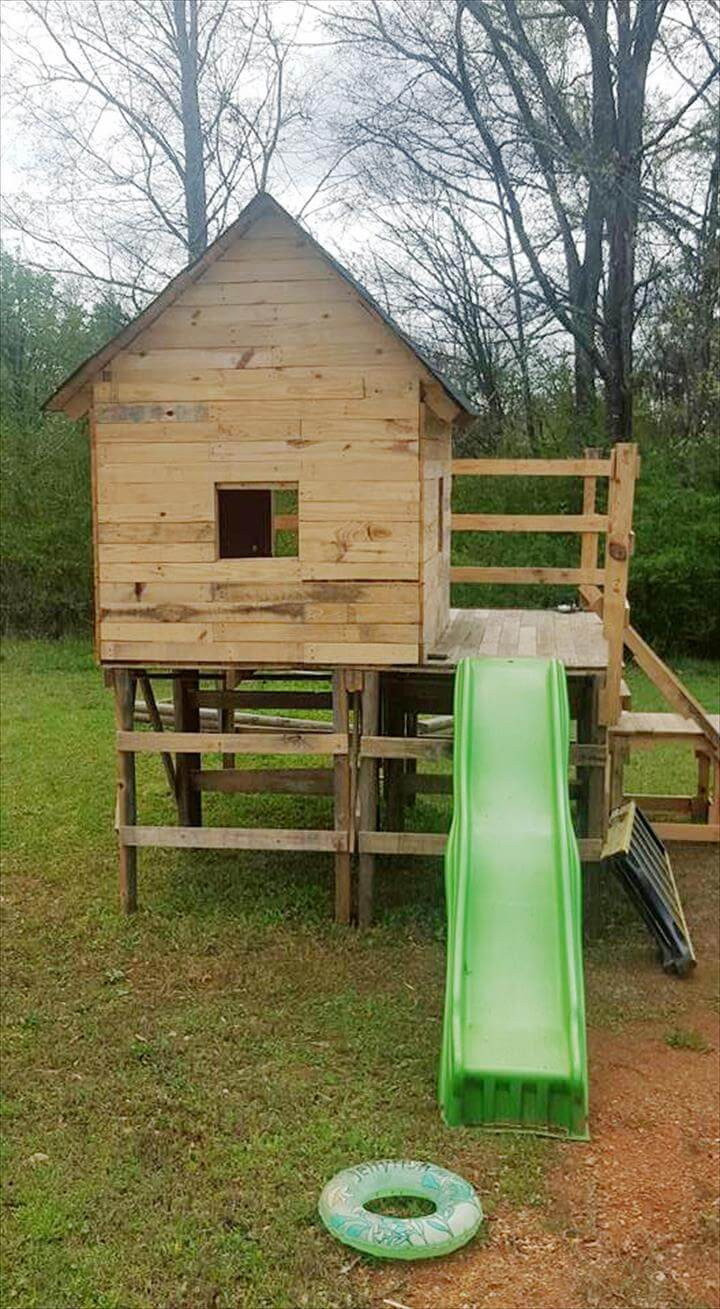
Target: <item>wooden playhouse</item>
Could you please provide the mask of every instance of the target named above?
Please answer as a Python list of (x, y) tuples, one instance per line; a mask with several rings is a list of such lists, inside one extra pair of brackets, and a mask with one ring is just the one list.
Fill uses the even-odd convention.
[[(588, 866), (599, 861), (610, 808), (622, 799), (623, 765), (629, 750), (670, 738), (688, 743), (698, 756), (698, 787), (694, 796), (649, 798), (649, 808), (665, 838), (718, 838), (718, 726), (628, 624), (627, 594), (637, 450), (616, 445), (610, 457), (554, 460), (452, 460), (452, 429), (473, 419), (472, 407), (354, 280), (269, 195), (262, 195), (137, 318), (68, 378), (45, 407), (89, 420), (92, 460), (96, 654), (116, 694), (121, 898), (126, 910), (135, 907), (137, 848), (147, 846), (326, 851), (334, 855), (337, 919), (370, 921), (375, 856), (442, 853), (445, 836), (404, 830), (414, 795), (451, 789), (450, 776), (417, 766), (452, 753), (452, 671), (462, 655), (558, 656), (567, 668), (576, 734), (571, 760), (581, 853)], [(497, 475), (581, 477), (582, 513), (551, 516), (451, 514), (452, 477)], [(203, 828), (201, 797), (211, 791), (327, 794), (334, 797), (332, 829)], [(451, 567), (451, 534), (457, 531), (570, 532), (579, 537), (579, 563), (573, 568)], [(578, 588), (581, 609), (450, 610), (450, 581), (559, 583)], [(134, 755), (146, 751), (161, 755), (177, 805), (177, 827), (138, 825)], [(630, 714), (621, 672), (625, 645), (663, 691), (673, 712), (661, 715)], [(151, 679), (172, 679), (172, 722), (156, 698)], [(277, 768), (242, 767), (243, 755), (279, 756)], [(330, 710), (330, 721), (287, 719), (287, 711)], [(326, 760), (323, 767), (282, 767), (291, 755)], [(596, 512), (597, 480), (608, 479), (607, 512)], [(139, 684), (150, 729), (137, 730)], [(291, 672), (296, 689), (266, 689)], [(222, 767), (201, 766), (207, 754), (221, 755)]]

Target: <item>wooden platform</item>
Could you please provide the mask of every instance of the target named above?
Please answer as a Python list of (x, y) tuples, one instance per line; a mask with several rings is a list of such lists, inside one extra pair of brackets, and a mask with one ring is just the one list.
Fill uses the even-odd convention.
[(538, 656), (560, 658), (569, 670), (601, 670), (607, 667), (608, 652), (601, 619), (596, 614), (578, 610), (566, 614), (554, 609), (538, 610), (502, 609), (484, 610), (452, 609), (450, 613), (450, 622), (425, 662), (435, 666), (456, 665), (461, 658), (469, 656), (506, 657)]

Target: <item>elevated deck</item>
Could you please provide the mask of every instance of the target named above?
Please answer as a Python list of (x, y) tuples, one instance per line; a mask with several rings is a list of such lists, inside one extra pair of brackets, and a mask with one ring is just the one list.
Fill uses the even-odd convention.
[(525, 657), (534, 656), (560, 659), (569, 671), (602, 671), (608, 666), (608, 646), (603, 631), (603, 623), (597, 614), (578, 610), (563, 612), (557, 609), (531, 610), (509, 609), (452, 609), (448, 626), (426, 659), (426, 665), (455, 667), (462, 657)]

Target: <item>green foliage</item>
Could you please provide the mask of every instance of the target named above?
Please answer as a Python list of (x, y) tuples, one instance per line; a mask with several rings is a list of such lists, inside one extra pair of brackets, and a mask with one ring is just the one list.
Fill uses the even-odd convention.
[(91, 526), (89, 452), (86, 428), (59, 416), (43, 416), (39, 407), (64, 376), (120, 326), (121, 312), (107, 299), (89, 310), (76, 298), (61, 298), (51, 277), (33, 272), (4, 251), (0, 253), (0, 294), (2, 305), (2, 328), (0, 354), (0, 465), (2, 477), (2, 507), (0, 538), (3, 561), (0, 609), (3, 630), (54, 636), (88, 626), (91, 610)]
[(691, 1051), (697, 1053), (709, 1053), (713, 1046), (695, 1029), (675, 1028), (665, 1035), (665, 1042), (670, 1048)]

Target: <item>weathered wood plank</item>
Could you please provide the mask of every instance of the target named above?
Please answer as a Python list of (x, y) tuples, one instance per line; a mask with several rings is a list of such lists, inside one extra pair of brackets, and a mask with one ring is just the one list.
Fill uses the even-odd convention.
[(343, 850), (347, 841), (347, 833), (328, 830), (310, 829), (250, 829), (221, 827), (211, 828), (148, 826), (135, 826), (120, 828), (121, 838), (127, 846), (157, 846), (173, 848), (321, 851), (333, 852)]
[[(137, 908), (137, 856), (132, 842), (126, 839), (125, 833), (134, 830), (137, 812), (135, 760), (133, 753), (123, 750), (118, 746), (116, 769), (116, 806), (119, 846), (119, 892), (122, 911), (126, 913), (134, 912)], [(126, 670), (116, 670), (114, 676), (115, 698), (115, 717), (118, 733), (132, 736), (135, 695), (135, 677)]]
[(600, 715), (602, 724), (609, 725), (616, 723), (621, 712), (621, 687), (623, 667), (623, 634), (626, 623), (626, 610), (633, 509), (638, 456), (637, 446), (629, 444), (616, 444), (613, 451), (608, 510), (609, 522), (605, 554), (605, 572), (603, 602), (603, 628), (608, 647), (608, 664), (604, 689), (602, 694)]
[[(358, 847), (361, 852), (380, 854), (411, 854), (423, 856), (443, 856), (447, 842), (447, 834), (404, 832), (360, 831), (358, 835)], [(585, 862), (595, 862), (601, 857), (602, 841), (595, 839), (579, 839), (578, 844), (581, 859)]]
[(376, 854), (380, 853), (391, 854), (443, 855), (447, 841), (447, 834), (429, 833), (370, 831), (359, 831), (358, 836), (358, 846), (361, 853), (368, 854)]
[(192, 784), (204, 791), (228, 793), (333, 795), (334, 784), (332, 770), (324, 768), (262, 769), (243, 769), (225, 768), (220, 770), (209, 769), (193, 772), (191, 776)]
[(324, 691), (262, 691), (238, 689), (216, 691), (203, 689), (194, 693), (193, 698), (200, 707), (229, 708), (237, 709), (282, 708), (325, 710), (332, 708), (332, 694)]
[(511, 459), (456, 459), (452, 461), (452, 471), (455, 476), (473, 475), (484, 476), (550, 476), (609, 477), (611, 473), (611, 460), (605, 459)]
[(456, 583), (501, 583), (575, 585), (590, 583), (601, 585), (604, 579), (604, 571), (599, 569), (541, 567), (495, 567), (453, 566), (450, 570), (450, 581)]
[(655, 832), (661, 840), (669, 842), (714, 843), (720, 842), (720, 824), (708, 824), (657, 822), (653, 821), (652, 825)]
[(430, 737), (418, 738), (407, 737), (373, 736), (364, 734), (360, 743), (360, 758), (387, 759), (435, 759), (452, 757), (453, 743), (451, 738)]
[(295, 754), (302, 755), (327, 755), (346, 754), (348, 750), (348, 739), (345, 733), (325, 732), (253, 732), (217, 733), (176, 731), (170, 736), (164, 732), (119, 730), (117, 734), (117, 750), (141, 753), (161, 753), (170, 747), (175, 754), (214, 753), (225, 752), (246, 755)]
[(333, 727), (348, 743), (348, 751), (336, 756), (333, 763), (334, 829), (345, 836), (344, 844), (335, 855), (335, 918), (337, 922), (346, 925), (350, 923), (352, 912), (352, 878), (351, 855), (354, 837), (352, 793), (352, 773), (349, 753), (351, 744), (349, 735), (351, 727), (350, 704), (345, 669), (335, 668), (332, 680)]
[[(370, 757), (360, 757), (358, 772), (357, 820), (361, 829), (376, 828), (378, 815), (378, 763)], [(370, 852), (360, 850), (358, 864), (358, 923), (360, 927), (369, 926), (372, 920), (373, 905), (374, 857)], [(379, 687), (379, 675), (375, 673), (364, 673), (360, 704), (361, 722), (361, 741), (366, 735), (371, 737), (378, 731), (380, 698)]]

